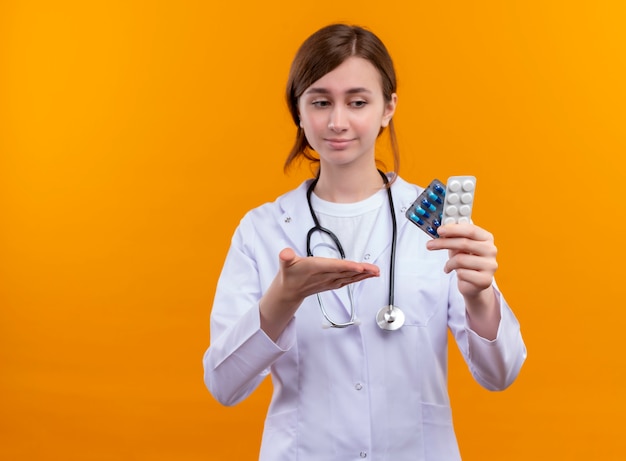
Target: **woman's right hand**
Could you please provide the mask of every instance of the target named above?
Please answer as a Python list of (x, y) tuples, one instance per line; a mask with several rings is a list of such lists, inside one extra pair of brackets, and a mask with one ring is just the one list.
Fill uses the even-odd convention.
[(379, 276), (380, 272), (377, 266), (367, 263), (362, 263), (340, 259), (317, 257), (298, 257), (292, 248), (284, 248), (279, 255), (279, 271), (272, 283), (260, 301), (261, 327), (272, 340), (276, 341), (306, 296), (329, 290), (337, 289), (368, 278)]

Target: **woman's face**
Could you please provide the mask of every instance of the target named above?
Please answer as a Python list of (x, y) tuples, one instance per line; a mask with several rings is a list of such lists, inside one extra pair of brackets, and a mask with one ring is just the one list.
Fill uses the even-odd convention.
[(385, 101), (382, 90), (381, 77), (377, 69), (367, 60), (357, 57), (350, 57), (339, 66), (312, 84), (300, 97), (298, 103), (300, 123), (309, 144), (319, 154), (322, 168), (343, 165), (364, 165), (371, 169), (375, 156), (375, 142), (381, 128), (387, 126), (395, 110), (397, 97), (393, 93), (391, 101)]

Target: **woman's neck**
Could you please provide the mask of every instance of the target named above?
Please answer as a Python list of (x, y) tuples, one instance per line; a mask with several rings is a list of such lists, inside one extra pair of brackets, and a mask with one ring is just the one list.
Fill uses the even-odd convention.
[(378, 170), (375, 167), (365, 172), (361, 170), (347, 171), (340, 171), (333, 169), (326, 171), (322, 169), (317, 183), (314, 190), (315, 194), (320, 198), (327, 201), (339, 203), (354, 203), (364, 200), (377, 192), (384, 186), (384, 182)]

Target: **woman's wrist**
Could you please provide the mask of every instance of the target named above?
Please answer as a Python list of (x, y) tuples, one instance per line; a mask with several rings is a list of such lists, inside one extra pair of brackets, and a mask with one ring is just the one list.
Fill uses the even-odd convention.
[(492, 285), (490, 287), (480, 292), (475, 296), (470, 297), (466, 296), (465, 299), (467, 315), (469, 320), (469, 327), (483, 338), (493, 340), (496, 338), (500, 320), (500, 312), (498, 300)]

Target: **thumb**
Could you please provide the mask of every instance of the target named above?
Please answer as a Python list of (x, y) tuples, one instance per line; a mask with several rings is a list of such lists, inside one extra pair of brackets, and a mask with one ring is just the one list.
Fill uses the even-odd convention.
[(290, 248), (284, 248), (279, 254), (279, 260), (282, 266), (286, 267), (290, 265), (296, 260), (297, 256), (294, 250)]

